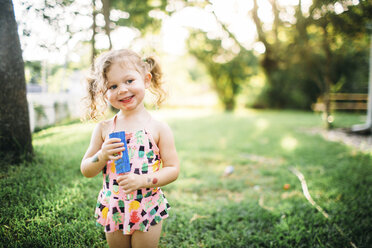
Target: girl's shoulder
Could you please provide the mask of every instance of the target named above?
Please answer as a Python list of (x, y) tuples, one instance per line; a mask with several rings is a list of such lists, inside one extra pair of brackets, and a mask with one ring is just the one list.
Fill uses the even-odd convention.
[(113, 119), (115, 118), (109, 118), (111, 119), (104, 120), (98, 123), (96, 127), (100, 132), (103, 140), (105, 140), (105, 136), (106, 138), (112, 130), (113, 126)]
[(156, 142), (157, 144), (161, 137), (171, 134), (171, 130), (169, 126), (166, 122), (152, 118), (149, 126), (149, 130), (151, 133), (151, 134)]

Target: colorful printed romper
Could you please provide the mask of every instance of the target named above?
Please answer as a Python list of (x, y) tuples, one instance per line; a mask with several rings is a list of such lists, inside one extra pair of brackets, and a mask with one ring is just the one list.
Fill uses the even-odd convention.
[[(118, 186), (117, 179), (118, 175), (116, 174), (114, 161), (108, 161), (106, 165), (103, 169), (103, 187), (99, 193), (95, 213), (97, 220), (97, 226), (103, 226), (106, 232), (113, 232), (122, 229), (124, 234), (131, 234), (136, 230), (147, 232), (150, 226), (157, 224), (162, 220), (168, 217), (168, 211), (170, 207), (167, 200), (159, 187), (153, 188), (143, 188), (129, 194), (124, 194), (122, 188)], [(143, 129), (132, 133), (126, 133), (128, 151), (131, 167), (130, 173), (140, 174), (150, 174), (159, 170), (161, 165), (159, 150), (150, 133)], [(113, 130), (115, 130), (116, 122), (116, 115), (114, 121)]]

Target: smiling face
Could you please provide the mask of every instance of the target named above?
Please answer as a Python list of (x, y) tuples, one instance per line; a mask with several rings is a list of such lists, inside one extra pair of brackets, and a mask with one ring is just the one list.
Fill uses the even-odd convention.
[(147, 74), (140, 73), (135, 67), (125, 63), (116, 62), (111, 65), (106, 75), (107, 81), (107, 91), (105, 96), (112, 106), (125, 112), (135, 110), (143, 107), (143, 101), (145, 94), (145, 89), (150, 86), (151, 78), (151, 74), (147, 73)]

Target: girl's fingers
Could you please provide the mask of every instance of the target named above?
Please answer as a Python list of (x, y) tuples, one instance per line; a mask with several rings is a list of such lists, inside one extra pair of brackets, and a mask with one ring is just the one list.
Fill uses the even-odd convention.
[(110, 156), (112, 155), (108, 156), (109, 160), (115, 161), (121, 158), (118, 156)]
[(130, 180), (130, 176), (128, 173), (127, 175), (119, 176), (117, 179), (118, 185), (122, 188), (124, 193), (127, 194), (131, 193), (137, 189), (135, 184)]
[(130, 189), (128, 190), (124, 190), (124, 194), (129, 194), (135, 191), (135, 190)]
[(121, 142), (121, 139), (119, 138), (110, 138), (105, 142), (110, 143), (116, 143)]
[(112, 138), (107, 140), (103, 143), (102, 147), (103, 146), (108, 146), (121, 144), (119, 145), (123, 146), (124, 144), (125, 143), (121, 142), (121, 139), (117, 138)]
[(112, 143), (114, 144), (110, 144), (104, 145), (105, 148), (109, 150), (110, 149), (114, 149), (120, 147), (124, 147), (124, 144), (122, 143)]
[(124, 147), (120, 147), (120, 148), (113, 149), (108, 152), (112, 153), (116, 153), (124, 151), (126, 149)]
[(126, 149), (124, 148), (116, 148), (118, 149), (113, 149), (109, 151), (108, 150), (109, 155), (113, 155), (112, 156), (121, 158), (122, 156), (122, 152)]
[[(119, 177), (117, 181), (121, 187), (122, 186), (123, 186), (127, 184), (127, 178), (125, 177), (119, 179)], [(121, 182), (122, 185), (120, 185)]]
[(109, 153), (113, 150), (118, 149), (125, 149), (123, 143), (114, 143), (116, 144), (107, 145), (102, 147), (102, 150), (104, 150)]
[(128, 194), (136, 190), (134, 187), (126, 186), (127, 187), (123, 186), (125, 187), (121, 186), (125, 194)]
[(106, 150), (106, 152), (110, 157), (110, 155), (114, 155), (114, 156), (119, 154), (120, 153), (126, 149), (123, 147), (119, 147), (121, 148), (118, 148)]

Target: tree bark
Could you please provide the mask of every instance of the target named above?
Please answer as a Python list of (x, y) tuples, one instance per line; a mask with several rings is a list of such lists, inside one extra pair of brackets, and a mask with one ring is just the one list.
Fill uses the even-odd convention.
[(279, 37), (278, 39), (279, 31), (280, 20), (279, 15), (279, 10), (277, 5), (276, 0), (272, 0), (270, 1), (273, 11), (274, 17), (273, 30), (275, 41), (274, 43), (276, 47), (276, 49), (278, 49), (277, 45), (279, 44)]
[(331, 114), (330, 105), (330, 88), (332, 83), (331, 76), (331, 64), (332, 60), (331, 55), (331, 51), (330, 47), (326, 21), (323, 21), (322, 25), (323, 31), (323, 49), (325, 53), (326, 59), (325, 69), (324, 76), (324, 95), (325, 113), (326, 128), (330, 129), (332, 124), (330, 118)]
[(370, 130), (370, 133), (372, 133), (372, 30), (370, 30), (371, 34), (370, 35), (370, 48), (369, 67), (369, 84), (368, 97), (368, 101), (367, 118), (366, 123)]
[(91, 55), (91, 62), (93, 68), (94, 66), (94, 60), (96, 56), (95, 41), (95, 37), (97, 32), (96, 31), (96, 16), (97, 14), (96, 9), (96, 5), (95, 0), (92, 0), (92, 4), (93, 8), (92, 15), (93, 22), (92, 26), (92, 30), (91, 47), (92, 50)]
[(109, 41), (109, 48), (111, 51), (112, 47), (112, 43), (110, 33), (111, 29), (110, 28), (110, 10), (111, 6), (110, 0), (102, 0), (102, 7), (105, 23), (105, 31)]
[(368, 90), (368, 99), (367, 112), (367, 116), (366, 123), (362, 124), (353, 125), (351, 129), (353, 132), (364, 133), (368, 133), (372, 135), (372, 24), (371, 24), (369, 32), (370, 32), (370, 46), (369, 65), (369, 78), (368, 85), (369, 83)]
[[(279, 59), (275, 52), (277, 52), (275, 48), (276, 46), (278, 49), (278, 43), (271, 45), (268, 41), (266, 34), (262, 27), (262, 23), (259, 17), (258, 16), (258, 7), (257, 0), (254, 0), (254, 4), (252, 12), (252, 17), (256, 27), (258, 36), (258, 40), (262, 42), (264, 45), (266, 50), (262, 60), (261, 64), (268, 79), (268, 83), (273, 83), (272, 77), (274, 72), (278, 69), (279, 63)], [(274, 13), (275, 18), (278, 18), (278, 13)], [(277, 8), (273, 6), (274, 11), (278, 11), (278, 9)], [(279, 20), (275, 20), (274, 23), (279, 23)], [(277, 37), (275, 41), (278, 41)]]
[(8, 158), (13, 162), (20, 162), (26, 155), (26, 158), (31, 158), (32, 150), (32, 144), (26, 89), (24, 70), (24, 65), (14, 12), (13, 5), (11, 0), (0, 0), (0, 88), (1, 86), (0, 97), (0, 151), (2, 155)]

